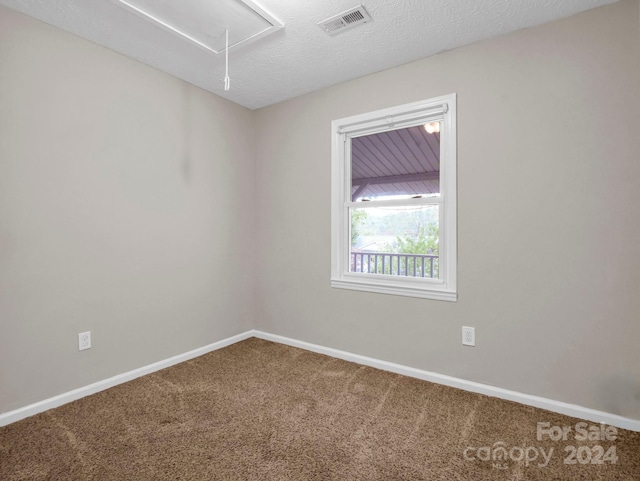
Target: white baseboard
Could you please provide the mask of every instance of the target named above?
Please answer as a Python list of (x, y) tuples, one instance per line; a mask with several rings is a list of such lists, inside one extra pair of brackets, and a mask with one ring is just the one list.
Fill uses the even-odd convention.
[(52, 397), (18, 409), (0, 414), (0, 426), (4, 426), (28, 417), (115, 386), (202, 355), (227, 346), (254, 336), (253, 331), (248, 331), (191, 351), (129, 371), (95, 383)]
[(397, 364), (314, 344), (256, 330), (250, 330), (194, 350), (121, 374), (15, 410), (0, 414), (0, 426), (3, 426), (134, 379), (191, 359), (249, 338), (254, 337), (287, 345), (399, 374), (472, 392), (478, 393), (511, 401), (594, 422), (640, 432), (640, 420), (625, 417), (576, 405), (518, 392)]
[(625, 417), (576, 405), (527, 394), (427, 371), (401, 365), (310, 343), (254, 330), (251, 334), (255, 337), (299, 348), (383, 370), (468, 391), (508, 400), (597, 423), (602, 423), (624, 429), (640, 432), (640, 420)]

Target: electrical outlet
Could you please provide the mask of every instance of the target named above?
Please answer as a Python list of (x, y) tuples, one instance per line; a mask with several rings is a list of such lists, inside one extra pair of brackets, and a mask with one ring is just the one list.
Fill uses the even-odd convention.
[(469, 327), (463, 326), (462, 329), (462, 344), (464, 345), (471, 346), (475, 346), (475, 328), (473, 327)]
[(88, 331), (87, 332), (79, 333), (78, 336), (78, 342), (79, 350), (85, 350), (91, 348), (91, 333), (92, 332)]

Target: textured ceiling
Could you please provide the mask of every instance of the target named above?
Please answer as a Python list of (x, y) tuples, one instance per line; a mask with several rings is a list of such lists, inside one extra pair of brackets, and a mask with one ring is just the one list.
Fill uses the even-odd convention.
[[(319, 1), (257, 0), (258, 4), (285, 24), (284, 28), (256, 42), (230, 51), (231, 90), (224, 92), (224, 56), (211, 53), (123, 8), (115, 0), (0, 0), (0, 4), (10, 7), (150, 65), (251, 109), (259, 108), (328, 86), (402, 64), (477, 41), (546, 22), (617, 1), (611, 0), (328, 0)], [(360, 4), (364, 5), (373, 21), (331, 37), (317, 27), (317, 22)]]

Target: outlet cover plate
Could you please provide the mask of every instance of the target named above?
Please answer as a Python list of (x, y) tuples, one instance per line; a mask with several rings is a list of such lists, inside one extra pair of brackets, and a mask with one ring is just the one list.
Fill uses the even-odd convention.
[(91, 333), (92, 332), (88, 331), (87, 332), (79, 333), (78, 336), (78, 346), (80, 351), (85, 350), (91, 348)]
[(475, 329), (476, 328), (472, 327), (463, 326), (462, 329), (462, 344), (468, 346), (474, 346), (476, 345), (475, 338)]

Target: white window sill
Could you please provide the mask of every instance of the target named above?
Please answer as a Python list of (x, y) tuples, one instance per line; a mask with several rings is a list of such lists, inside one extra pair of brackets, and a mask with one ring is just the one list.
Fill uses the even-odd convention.
[(454, 302), (457, 302), (457, 293), (445, 290), (441, 283), (424, 283), (402, 278), (389, 281), (383, 279), (377, 280), (372, 280), (369, 276), (365, 279), (349, 278), (331, 278), (331, 287), (345, 289), (377, 293), (396, 295)]

